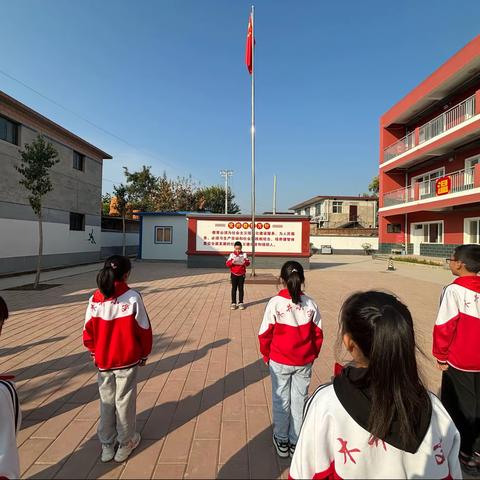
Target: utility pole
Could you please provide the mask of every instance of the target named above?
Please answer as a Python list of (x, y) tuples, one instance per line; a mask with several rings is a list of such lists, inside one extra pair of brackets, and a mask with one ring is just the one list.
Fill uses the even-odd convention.
[(229, 177), (233, 176), (233, 170), (220, 170), (220, 175), (225, 178), (225, 214), (228, 214), (228, 181)]
[(277, 185), (277, 177), (278, 176), (274, 175), (273, 192), (273, 205), (272, 212), (274, 216), (276, 213), (276, 203)]

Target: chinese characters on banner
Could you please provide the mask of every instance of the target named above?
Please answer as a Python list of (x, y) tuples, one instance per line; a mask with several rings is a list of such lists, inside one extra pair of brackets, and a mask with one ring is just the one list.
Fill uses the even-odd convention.
[[(196, 247), (197, 251), (210, 252), (229, 252), (233, 251), (235, 241), (241, 241), (244, 252), (251, 252), (251, 237), (252, 233), (251, 226), (251, 222), (245, 221), (212, 221), (197, 219), (197, 228)], [(302, 253), (302, 222), (272, 222), (256, 221), (255, 240), (255, 250), (259, 253)]]
[(451, 189), (451, 179), (450, 175), (445, 177), (439, 178), (436, 182), (436, 195), (439, 196), (444, 195), (450, 193)]

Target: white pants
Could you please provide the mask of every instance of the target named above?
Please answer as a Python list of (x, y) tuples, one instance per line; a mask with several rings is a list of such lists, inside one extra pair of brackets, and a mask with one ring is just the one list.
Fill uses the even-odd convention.
[(99, 371), (98, 376), (98, 381), (100, 400), (100, 420), (97, 433), (101, 444), (113, 444), (117, 441), (121, 445), (128, 443), (134, 436), (136, 429), (136, 408), (137, 386), (137, 375), (138, 365), (132, 368), (104, 371)]

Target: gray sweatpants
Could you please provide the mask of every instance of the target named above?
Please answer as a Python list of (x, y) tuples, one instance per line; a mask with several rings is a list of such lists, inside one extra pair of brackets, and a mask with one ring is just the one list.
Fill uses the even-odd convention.
[(308, 388), (310, 383), (312, 371), (312, 363), (302, 366), (291, 366), (277, 363), (270, 359), (269, 366), (271, 375), (272, 389), (273, 430), (276, 438), (281, 441), (289, 442), (296, 445), (302, 423), (304, 406), (308, 396)]
[(132, 368), (104, 371), (99, 371), (98, 376), (98, 381), (100, 400), (100, 420), (97, 431), (99, 439), (102, 444), (114, 444), (116, 440), (121, 446), (127, 443), (134, 437), (136, 429), (136, 408), (137, 386), (137, 375), (138, 365)]

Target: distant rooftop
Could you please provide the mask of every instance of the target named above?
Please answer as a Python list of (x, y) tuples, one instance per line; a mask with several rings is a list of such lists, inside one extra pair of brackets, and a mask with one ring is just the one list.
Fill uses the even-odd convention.
[(50, 131), (59, 135), (67, 138), (84, 148), (89, 150), (97, 156), (103, 159), (112, 159), (112, 156), (68, 130), (34, 110), (0, 90), (0, 112), (9, 117), (14, 121), (24, 123), (21, 119), (15, 118), (15, 114), (21, 117), (32, 119), (32, 125), (25, 124), (31, 127), (33, 126), (39, 128), (40, 133), (48, 133), (41, 131), (46, 128)]
[(303, 202), (290, 207), (290, 210), (295, 210), (317, 203), (323, 200), (339, 200), (362, 201), (376, 201), (379, 199), (375, 196), (317, 196)]

